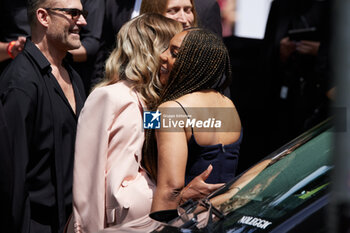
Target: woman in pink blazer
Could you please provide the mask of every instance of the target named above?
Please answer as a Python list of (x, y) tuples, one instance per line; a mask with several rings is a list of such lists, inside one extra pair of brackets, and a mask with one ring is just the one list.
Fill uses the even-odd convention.
[[(160, 62), (159, 55), (165, 49), (172, 36), (182, 30), (181, 24), (157, 14), (145, 14), (130, 21), (123, 26), (117, 36), (117, 46), (111, 54), (106, 64), (106, 76), (104, 81), (90, 94), (80, 115), (78, 123), (75, 157), (73, 187), (73, 222), (75, 232), (96, 232), (110, 226), (122, 224), (149, 214), (151, 207), (155, 185), (140, 164), (141, 160), (141, 154), (144, 138), (143, 121), (142, 117), (144, 108), (157, 102), (158, 98), (158, 91), (161, 86), (157, 76)], [(208, 193), (214, 190), (219, 186), (206, 184), (202, 180), (199, 187), (203, 193)], [(208, 175), (204, 174), (203, 179)]]

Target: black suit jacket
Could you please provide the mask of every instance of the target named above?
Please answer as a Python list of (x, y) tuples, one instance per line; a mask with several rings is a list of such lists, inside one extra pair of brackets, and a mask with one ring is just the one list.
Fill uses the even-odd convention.
[(84, 84), (86, 93), (89, 93), (91, 89), (91, 80), (93, 76), (94, 66), (96, 58), (97, 52), (99, 51), (102, 33), (104, 16), (105, 12), (105, 0), (81, 0), (84, 10), (87, 10), (89, 14), (86, 19), (87, 25), (81, 28), (80, 34), (81, 42), (87, 53), (87, 60), (84, 62), (75, 62), (71, 61), (70, 63), (73, 67), (78, 73), (82, 79)]
[(101, 40), (101, 46), (99, 51), (98, 51), (94, 71), (92, 83), (95, 84), (99, 82), (103, 78), (104, 68), (104, 64), (110, 53), (114, 49), (116, 40), (116, 36), (122, 26), (130, 19), (132, 12), (134, 8), (135, 0), (105, 0), (105, 14), (102, 33)]
[(216, 0), (195, 0), (195, 8), (197, 12), (199, 21), (199, 26), (203, 27), (212, 31), (216, 33), (221, 37), (222, 35), (222, 28), (220, 10), (219, 6)]
[[(262, 61), (268, 61), (267, 56), (273, 56), (279, 60), (279, 52), (280, 42), (282, 38), (286, 37), (289, 29), (297, 29), (311, 27), (316, 27), (318, 31), (319, 41), (329, 40), (328, 39), (329, 16), (328, 11), (330, 4), (328, 0), (276, 0), (272, 2), (266, 29), (264, 41), (264, 48), (262, 55)], [(275, 70), (275, 64), (273, 64), (271, 68)]]

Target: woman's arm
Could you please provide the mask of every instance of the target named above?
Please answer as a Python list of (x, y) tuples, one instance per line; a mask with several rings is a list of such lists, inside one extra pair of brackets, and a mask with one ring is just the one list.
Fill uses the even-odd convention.
[[(151, 212), (156, 211), (170, 209), (175, 209), (178, 205), (180, 201), (181, 195), (180, 195), (185, 183), (185, 174), (187, 158), (187, 140), (185, 131), (180, 128), (172, 128), (167, 130), (161, 129), (156, 131), (156, 137), (158, 152), (158, 162), (157, 185), (152, 204)], [(167, 114), (167, 110), (176, 107), (180, 107), (174, 102), (167, 102), (159, 106), (163, 115)]]
[[(185, 174), (188, 155), (188, 149), (187, 144), (188, 138), (184, 129), (179, 127), (173, 128), (165, 130), (160, 130), (156, 131), (156, 136), (158, 152), (158, 162), (157, 185), (152, 205), (152, 212), (155, 211), (170, 209), (175, 209), (180, 204), (190, 199), (197, 200), (206, 196), (223, 185), (224, 184), (208, 184), (204, 182), (209, 176), (213, 168), (210, 166), (202, 173), (196, 177), (184, 188), (185, 178)], [(159, 106), (163, 115), (167, 114), (167, 109), (174, 108), (179, 108), (178, 103), (172, 102), (167, 102)], [(169, 115), (175, 114), (173, 110), (170, 110)], [(187, 118), (174, 118), (177, 120), (184, 120)], [(182, 109), (179, 110), (182, 114)]]
[(175, 209), (180, 202), (181, 195), (180, 194), (184, 186), (185, 177), (185, 173), (187, 158), (187, 142), (185, 132), (171, 132), (157, 131), (156, 135), (158, 151), (158, 162), (157, 185), (156, 191), (153, 200), (151, 212), (156, 211), (170, 209)]
[[(163, 148), (161, 158), (158, 158), (158, 181), (157, 186), (153, 200), (151, 212), (168, 209), (175, 209), (178, 205), (182, 204), (190, 199), (197, 200), (205, 197), (222, 186), (222, 183), (216, 184), (210, 184), (204, 182), (209, 176), (213, 168), (211, 165), (204, 171), (196, 177), (184, 188), (184, 182), (185, 168), (187, 160), (187, 149), (186, 152), (186, 161), (183, 161), (183, 158), (175, 159), (182, 156), (178, 153), (185, 152), (175, 146), (173, 147)], [(171, 133), (167, 135), (157, 133), (157, 140), (166, 140), (163, 146), (168, 143), (170, 144), (173, 139), (177, 140), (181, 137), (172, 137)], [(172, 149), (174, 153), (170, 153)], [(157, 156), (160, 156), (159, 151)], [(186, 150), (187, 148), (187, 141), (186, 143)], [(176, 145), (180, 145), (180, 143)]]

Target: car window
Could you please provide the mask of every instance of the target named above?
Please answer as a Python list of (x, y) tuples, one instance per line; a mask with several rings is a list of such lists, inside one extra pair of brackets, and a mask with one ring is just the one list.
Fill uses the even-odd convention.
[(243, 176), (233, 183), (227, 192), (213, 198), (212, 204), (231, 220), (225, 222), (236, 223), (249, 224), (253, 221), (258, 222), (263, 229), (274, 223), (280, 222), (327, 192), (330, 182), (329, 173), (333, 166), (331, 160), (331, 154), (334, 147), (332, 142), (333, 134), (330, 129), (320, 134), (304, 144), (296, 146), (282, 156), (275, 158), (268, 159), (262, 162), (262, 167), (256, 166), (257, 173), (252, 172), (247, 178)]

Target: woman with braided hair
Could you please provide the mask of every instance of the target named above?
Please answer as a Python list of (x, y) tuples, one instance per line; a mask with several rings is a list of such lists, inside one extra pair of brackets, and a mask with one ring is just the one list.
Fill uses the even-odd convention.
[[(203, 29), (191, 29), (176, 34), (172, 39), (167, 50), (161, 54), (160, 81), (164, 86), (157, 104), (152, 108), (159, 110), (162, 115), (162, 129), (147, 132), (144, 146), (143, 161), (145, 167), (157, 183), (157, 187), (152, 205), (152, 211), (174, 209), (181, 201), (181, 194), (184, 189), (191, 189), (191, 186), (183, 187), (211, 164), (214, 168), (206, 182), (211, 183), (225, 183), (234, 177), (238, 161), (239, 149), (242, 138), (241, 125), (239, 117), (234, 105), (231, 100), (220, 93), (226, 86), (231, 74), (228, 51), (221, 40), (215, 34)], [(220, 82), (224, 74), (227, 78), (225, 82)], [(222, 84), (212, 88), (217, 83)], [(205, 122), (209, 123), (205, 128)]]

